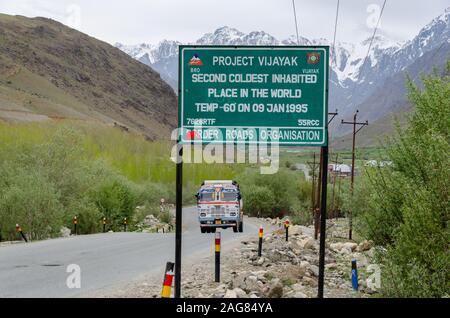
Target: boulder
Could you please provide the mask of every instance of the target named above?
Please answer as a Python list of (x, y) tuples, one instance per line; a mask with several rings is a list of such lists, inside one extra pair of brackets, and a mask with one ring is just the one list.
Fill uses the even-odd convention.
[(316, 241), (312, 238), (310, 238), (308, 237), (299, 242), (299, 246), (304, 249), (314, 249), (316, 245)]
[(262, 287), (263, 289), (263, 284), (262, 282), (258, 280), (257, 276), (249, 276), (245, 281), (245, 288), (242, 288), (245, 290), (249, 292), (254, 291), (261, 291)]
[(293, 298), (310, 298), (307, 295), (302, 292), (298, 291), (292, 294), (291, 295), (290, 297)]
[(277, 283), (272, 285), (269, 290), (268, 295), (269, 298), (282, 298), (283, 296), (283, 285), (279, 282)]
[(354, 252), (358, 246), (358, 244), (357, 243), (349, 242), (348, 242), (343, 244), (343, 248), (350, 249), (351, 252)]
[(326, 264), (325, 267), (327, 269), (333, 270), (338, 268), (338, 265), (335, 263), (328, 263), (330, 264)]
[(310, 273), (314, 275), (316, 277), (320, 276), (319, 275), (319, 267), (315, 265), (310, 265), (309, 269)]
[(343, 243), (334, 243), (330, 244), (330, 249), (336, 252), (340, 252), (341, 251), (343, 247)]
[(300, 263), (300, 267), (304, 272), (308, 271), (311, 265), (309, 262), (305, 261), (301, 261)]
[(267, 280), (266, 279), (266, 275), (268, 272), (263, 270), (262, 271), (252, 272), (252, 276), (256, 276), (258, 280), (263, 281)]
[(239, 288), (235, 288), (233, 291), (237, 296), (237, 298), (248, 298), (248, 297), (247, 293), (243, 290)]
[(62, 227), (60, 230), (60, 236), (65, 238), (70, 237), (71, 233), (71, 230), (66, 227)]
[(265, 260), (265, 258), (264, 257), (260, 257), (257, 262), (257, 265), (262, 266), (264, 264)]
[(224, 298), (238, 298), (237, 294), (235, 290), (227, 290), (224, 296)]
[(359, 244), (356, 250), (358, 252), (362, 252), (370, 250), (373, 246), (373, 241), (368, 241), (366, 240)]
[(215, 292), (220, 293), (224, 293), (226, 292), (228, 288), (227, 289), (227, 285), (223, 284), (219, 285), (215, 290)]
[(301, 227), (297, 225), (294, 225), (289, 227), (289, 235), (302, 235), (302, 231)]
[(317, 280), (310, 277), (304, 276), (303, 278), (302, 276), (302, 281), (307, 285), (313, 287), (317, 287), (318, 285), (318, 284)]
[(294, 292), (303, 291), (305, 288), (302, 284), (298, 283), (294, 284), (291, 287)]

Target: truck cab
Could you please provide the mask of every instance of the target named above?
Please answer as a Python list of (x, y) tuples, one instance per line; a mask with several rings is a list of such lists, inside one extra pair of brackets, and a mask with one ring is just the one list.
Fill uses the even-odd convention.
[(205, 181), (200, 188), (197, 194), (196, 193), (198, 214), (200, 225), (201, 233), (215, 233), (217, 228), (233, 228), (233, 232), (243, 232), (243, 203), (239, 186), (237, 182), (226, 180), (215, 180), (213, 181)]

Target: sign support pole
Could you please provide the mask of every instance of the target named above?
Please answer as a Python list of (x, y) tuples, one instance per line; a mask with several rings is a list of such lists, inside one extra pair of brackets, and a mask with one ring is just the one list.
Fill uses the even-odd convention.
[(320, 245), (319, 268), (318, 298), (323, 298), (324, 290), (324, 281), (325, 259), (326, 228), (327, 208), (327, 190), (328, 168), (328, 155), (329, 149), (328, 145), (322, 148), (323, 152), (322, 174), (322, 178), (321, 183), (322, 183), (321, 190), (322, 188), (321, 201), (320, 236)]
[(175, 261), (175, 289), (174, 298), (181, 298), (181, 260), (182, 252), (181, 254), (182, 244), (182, 180), (183, 174), (182, 170), (183, 166), (183, 147), (181, 143), (177, 141), (177, 147), (176, 180), (176, 228)]

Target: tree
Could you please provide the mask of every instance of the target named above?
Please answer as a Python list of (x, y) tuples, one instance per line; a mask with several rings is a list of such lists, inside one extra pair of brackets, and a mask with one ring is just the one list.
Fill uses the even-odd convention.
[(273, 192), (269, 188), (261, 186), (257, 186), (253, 185), (246, 189), (244, 209), (248, 215), (259, 217), (272, 217), (273, 206), (275, 205), (275, 200)]
[[(440, 76), (435, 73), (423, 79), (423, 90), (408, 80), (409, 98), (416, 110), (408, 117), (406, 128), (397, 127), (397, 136), (391, 140), (386, 148), (389, 158), (394, 164), (388, 168), (377, 168), (370, 176), (372, 190), (369, 203), (371, 208), (363, 215), (368, 238), (385, 247), (387, 251), (378, 257), (384, 266), (382, 278), (382, 293), (388, 297), (441, 297), (450, 295), (450, 260), (449, 245), (450, 231), (448, 226), (450, 211), (449, 196), (448, 192), (450, 179), (450, 78), (447, 74)], [(450, 63), (447, 72), (450, 70)]]

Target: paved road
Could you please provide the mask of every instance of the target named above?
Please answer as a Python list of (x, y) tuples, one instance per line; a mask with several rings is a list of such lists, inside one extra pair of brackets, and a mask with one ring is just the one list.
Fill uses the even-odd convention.
[[(157, 270), (162, 271), (166, 262), (174, 260), (174, 252), (175, 238), (174, 234), (116, 233), (74, 237), (0, 247), (0, 297), (76, 297), (105, 288), (110, 288), (130, 281), (140, 276)], [(184, 208), (183, 213), (183, 260), (188, 260), (190, 256), (202, 254), (206, 255), (210, 252), (214, 234), (201, 234), (196, 217), (196, 212), (194, 208)], [(223, 231), (222, 238), (224, 242), (238, 240), (257, 232), (259, 225), (254, 221), (246, 219), (244, 233), (236, 234), (230, 229)], [(81, 289), (69, 289), (66, 285), (67, 278), (70, 274), (66, 272), (67, 266), (71, 264), (78, 264), (81, 269)]]

